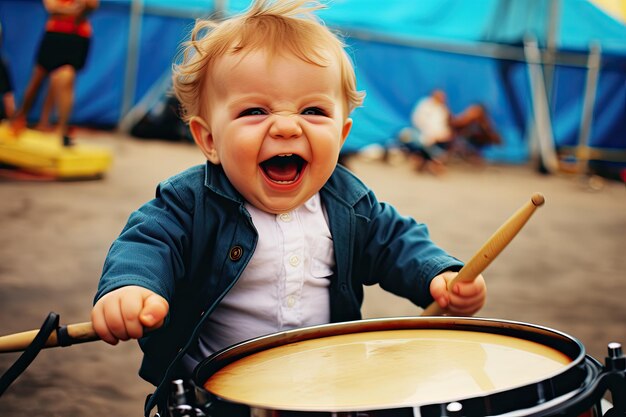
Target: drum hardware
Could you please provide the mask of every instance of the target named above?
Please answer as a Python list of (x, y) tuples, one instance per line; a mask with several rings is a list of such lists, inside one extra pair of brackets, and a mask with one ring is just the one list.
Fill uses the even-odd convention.
[(609, 370), (613, 370), (622, 371), (626, 370), (626, 358), (622, 351), (622, 345), (616, 342), (612, 342), (608, 344), (608, 354), (605, 360), (605, 365)]
[(170, 402), (172, 404), (168, 406), (169, 414), (172, 417), (205, 417), (207, 416), (200, 408), (195, 405), (195, 401), (190, 398), (190, 391), (182, 379), (177, 379), (172, 382), (172, 391), (170, 397)]
[(463, 408), (462, 404), (456, 401), (455, 401), (446, 405), (446, 407), (447, 415), (451, 417), (460, 417), (462, 412)]
[(605, 360), (605, 368), (607, 372), (606, 376), (608, 389), (612, 395), (613, 407), (607, 413), (608, 417), (626, 416), (626, 357), (623, 353), (621, 344), (616, 342), (612, 342), (608, 344), (608, 354)]

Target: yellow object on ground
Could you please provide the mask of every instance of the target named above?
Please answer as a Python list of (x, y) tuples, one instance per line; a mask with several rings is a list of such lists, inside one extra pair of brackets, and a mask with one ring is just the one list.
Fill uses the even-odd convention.
[(70, 179), (100, 177), (110, 168), (112, 161), (112, 155), (110, 151), (100, 147), (78, 144), (67, 147), (62, 145), (62, 138), (55, 134), (30, 129), (26, 129), (18, 135), (14, 134), (9, 123), (5, 121), (0, 124), (0, 163), (7, 164), (37, 175), (50, 176), (61, 179)]

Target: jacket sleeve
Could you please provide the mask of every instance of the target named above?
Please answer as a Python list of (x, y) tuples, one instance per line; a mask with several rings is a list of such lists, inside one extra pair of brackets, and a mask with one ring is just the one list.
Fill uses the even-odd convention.
[(366, 216), (357, 216), (357, 238), (355, 244), (360, 245), (360, 249), (356, 250), (355, 265), (364, 285), (379, 284), (384, 290), (408, 299), (418, 306), (424, 307), (433, 301), (429, 289), (430, 283), (435, 276), (446, 270), (459, 270), (464, 264), (436, 245), (430, 238), (427, 226), (409, 217), (400, 215), (392, 205), (379, 202), (371, 191), (360, 203), (360, 210), (367, 208), (368, 212)]
[(186, 201), (181, 197), (171, 181), (167, 180), (158, 186), (155, 198), (131, 214), (127, 223), (119, 236), (111, 246), (105, 261), (102, 274), (94, 302), (110, 291), (123, 286), (136, 285), (144, 287), (170, 300), (173, 296), (175, 280), (185, 276), (185, 263), (184, 258), (191, 238), (192, 216), (191, 208), (186, 206)]

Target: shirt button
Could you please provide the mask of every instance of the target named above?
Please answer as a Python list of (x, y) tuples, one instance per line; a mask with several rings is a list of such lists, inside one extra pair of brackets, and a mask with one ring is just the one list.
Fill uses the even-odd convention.
[(296, 301), (295, 296), (292, 295), (287, 298), (287, 306), (291, 308), (292, 307), (295, 305)]
[(230, 249), (229, 256), (230, 260), (234, 261), (238, 261), (242, 256), (243, 254), (243, 250), (241, 246), (235, 246)]
[(296, 255), (294, 255), (289, 258), (289, 264), (294, 267), (298, 265), (300, 262), (299, 257)]
[(291, 217), (290, 213), (281, 213), (279, 216), (280, 220), (284, 222), (290, 222), (292, 218)]

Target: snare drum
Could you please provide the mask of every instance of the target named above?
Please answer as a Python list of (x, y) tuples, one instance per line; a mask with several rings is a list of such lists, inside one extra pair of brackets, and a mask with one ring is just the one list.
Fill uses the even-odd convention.
[(395, 417), (411, 416), (416, 417), (517, 415), (556, 416), (601, 415), (599, 403), (606, 387), (598, 395), (598, 377), (602, 372), (603, 366), (585, 353), (584, 346), (575, 338), (554, 330), (525, 323), (488, 319), (444, 317), (405, 317), (367, 320), (310, 327), (283, 332), (246, 341), (216, 353), (199, 364), (194, 371), (195, 398), (208, 415), (215, 417), (254, 416), (288, 417), (295, 416)]

